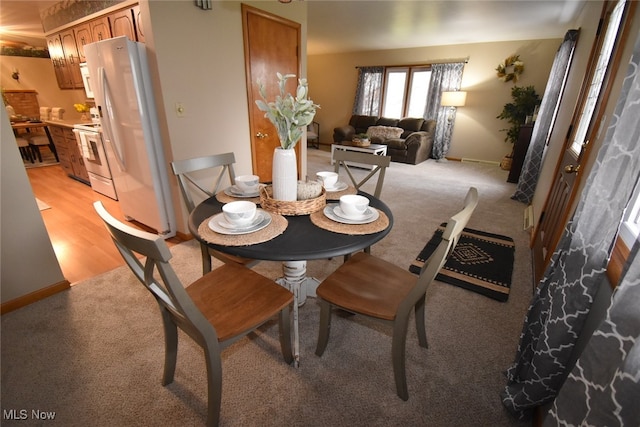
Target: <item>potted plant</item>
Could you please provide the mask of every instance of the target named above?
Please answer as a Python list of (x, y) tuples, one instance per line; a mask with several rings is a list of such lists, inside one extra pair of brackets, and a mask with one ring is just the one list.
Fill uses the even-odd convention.
[(262, 100), (256, 100), (256, 104), (260, 111), (264, 111), (266, 116), (275, 127), (281, 144), (274, 150), (272, 183), (274, 199), (294, 202), (297, 197), (297, 174), (296, 155), (293, 149), (300, 139), (307, 126), (313, 121), (318, 105), (308, 98), (308, 85), (306, 79), (298, 79), (298, 84), (295, 96), (286, 92), (285, 85), (288, 78), (295, 78), (295, 75), (277, 73), (279, 93), (273, 101), (268, 101), (266, 89), (262, 82), (258, 81), (258, 87)]
[[(514, 144), (518, 139), (520, 128), (525, 122), (527, 116), (532, 115), (536, 107), (541, 101), (533, 85), (524, 87), (518, 86), (514, 86), (511, 90), (512, 102), (505, 104), (502, 111), (496, 118), (506, 120), (510, 127), (499, 130), (506, 133), (505, 141)], [(512, 158), (513, 147), (511, 153), (505, 157)]]
[(368, 134), (364, 133), (359, 133), (355, 135), (354, 135), (352, 139), (352, 141), (355, 145), (362, 146), (368, 146), (370, 143)]

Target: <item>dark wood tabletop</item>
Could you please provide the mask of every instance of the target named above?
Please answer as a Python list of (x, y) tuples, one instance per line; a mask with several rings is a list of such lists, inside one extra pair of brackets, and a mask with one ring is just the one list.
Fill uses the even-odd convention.
[(293, 216), (286, 216), (288, 226), (284, 233), (267, 242), (245, 246), (227, 246), (212, 244), (205, 241), (198, 235), (198, 226), (207, 218), (222, 211), (222, 204), (214, 196), (200, 203), (190, 215), (188, 226), (190, 231), (198, 240), (219, 251), (238, 256), (254, 259), (278, 261), (298, 261), (338, 257), (359, 251), (381, 240), (391, 231), (393, 224), (393, 216), (388, 206), (378, 199), (366, 193), (359, 192), (370, 199), (370, 205), (384, 212), (389, 219), (389, 226), (384, 230), (373, 234), (357, 235), (350, 235), (332, 232), (318, 227), (311, 222), (309, 215)]

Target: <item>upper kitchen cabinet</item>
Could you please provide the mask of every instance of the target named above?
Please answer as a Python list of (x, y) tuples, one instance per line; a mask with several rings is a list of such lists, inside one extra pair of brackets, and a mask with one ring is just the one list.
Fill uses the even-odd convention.
[(61, 89), (75, 89), (83, 87), (82, 78), (79, 65), (80, 61), (76, 44), (73, 30), (67, 30), (47, 37), (48, 50), (54, 67), (54, 70), (58, 84)]
[(111, 29), (112, 37), (125, 36), (133, 41), (137, 41), (135, 21), (133, 9), (127, 8), (115, 12), (108, 15), (108, 17)]
[(132, 8), (132, 10), (134, 15), (136, 28), (137, 41), (144, 43), (145, 41), (144, 31), (142, 25), (142, 21), (140, 15), (140, 7), (137, 5)]
[(105, 17), (101, 17), (76, 26), (74, 28), (75, 39), (81, 63), (86, 61), (84, 53), (84, 46), (90, 43), (100, 41), (106, 39), (111, 38), (111, 33), (108, 19)]
[(69, 27), (57, 32), (47, 34), (47, 40), (50, 56), (53, 63), (58, 84), (61, 89), (79, 89), (84, 88), (79, 64), (86, 61), (84, 49), (87, 44), (118, 36), (125, 36), (134, 41), (144, 42), (144, 33), (141, 26), (140, 9), (138, 3), (130, 3), (128, 7), (113, 11), (110, 7), (104, 14), (93, 13), (91, 19), (85, 20), (77, 19), (69, 23)]

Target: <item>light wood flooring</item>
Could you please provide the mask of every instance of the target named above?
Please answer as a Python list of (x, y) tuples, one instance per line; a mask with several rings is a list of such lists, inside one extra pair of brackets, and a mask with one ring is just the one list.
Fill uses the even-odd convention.
[[(117, 218), (126, 222), (117, 202), (92, 190), (91, 187), (67, 176), (60, 165), (54, 165), (43, 167), (26, 169), (35, 197), (52, 207), (41, 212), (43, 219), (65, 278), (73, 285), (83, 280), (122, 266), (124, 262), (92, 205), (97, 200), (102, 201), (108, 211)], [(180, 238), (167, 239), (169, 245), (180, 243)]]

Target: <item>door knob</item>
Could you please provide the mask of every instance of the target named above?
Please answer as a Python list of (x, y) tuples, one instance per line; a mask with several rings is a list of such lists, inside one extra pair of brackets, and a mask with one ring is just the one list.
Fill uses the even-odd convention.
[(571, 164), (566, 166), (565, 165), (564, 172), (567, 173), (578, 173), (580, 169), (580, 165), (575, 166)]
[(268, 137), (268, 134), (264, 134), (261, 132), (257, 132), (256, 135), (256, 137), (262, 139)]

